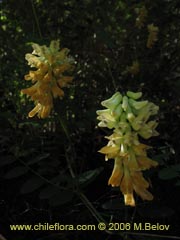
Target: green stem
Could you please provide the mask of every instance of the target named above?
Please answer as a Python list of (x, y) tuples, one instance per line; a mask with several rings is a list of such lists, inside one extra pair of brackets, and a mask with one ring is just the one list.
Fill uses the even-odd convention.
[(71, 143), (71, 139), (68, 131), (64, 123), (61, 118), (62, 117), (58, 117), (59, 120), (62, 128), (63, 129), (66, 136), (70, 143)]
[(32, 9), (34, 16), (38, 31), (40, 38), (42, 38), (42, 35), (40, 27), (38, 18), (36, 12), (35, 7), (33, 1), (34, 0), (31, 0)]
[(112, 80), (113, 85), (115, 92), (117, 89), (116, 82), (114, 78), (109, 64), (108, 60), (106, 61), (108, 69), (108, 70)]
[[(75, 186), (76, 186), (76, 190), (75, 192), (81, 200), (91, 213), (98, 222), (101, 223), (103, 222), (104, 223), (107, 225), (107, 223), (102, 216), (98, 213), (94, 207), (88, 199), (81, 191), (79, 188), (79, 186), (77, 180), (76, 175), (74, 171), (68, 156), (67, 157), (67, 152), (66, 154), (66, 161), (67, 159), (68, 168), (70, 172), (71, 176), (74, 180)], [(70, 144), (71, 149), (72, 147), (72, 145), (70, 136), (68, 131), (66, 127), (61, 118), (60, 116), (59, 119), (61, 126), (64, 131), (67, 138)], [(110, 234), (111, 232), (107, 230), (105, 230), (106, 232)], [(71, 154), (75, 155), (73, 153)], [(73, 152), (73, 150), (71, 151)]]
[(26, 163), (18, 158), (17, 160), (23, 165), (27, 168), (28, 168), (30, 172), (31, 172), (36, 176), (43, 180), (45, 182), (53, 186), (62, 191), (63, 190), (67, 190), (67, 188), (63, 187), (60, 186), (55, 184), (51, 181), (44, 177), (34, 170)]

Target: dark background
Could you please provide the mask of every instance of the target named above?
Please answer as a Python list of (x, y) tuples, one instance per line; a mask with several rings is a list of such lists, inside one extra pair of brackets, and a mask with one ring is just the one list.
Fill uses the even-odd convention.
[[(95, 239), (171, 239), (171, 236), (180, 236), (179, 224), (180, 220), (179, 192), (180, 180), (180, 166), (179, 153), (180, 135), (179, 131), (180, 113), (179, 95), (180, 83), (180, 2), (176, 0), (137, 1), (83, 0), (25, 0), (0, 0), (0, 38), (1, 42), (0, 51), (1, 64), (0, 79), (0, 100), (1, 106), (0, 121), (0, 232), (8, 239), (14, 240)], [(160, 136), (147, 140), (147, 144), (154, 147), (148, 154), (151, 158), (159, 162), (158, 167), (145, 173), (146, 177), (151, 180), (151, 190), (155, 199), (151, 202), (144, 202), (140, 199), (136, 198), (137, 206), (133, 208), (125, 207), (119, 189), (112, 189), (106, 185), (113, 167), (113, 161), (105, 162), (103, 156), (97, 152), (106, 142), (104, 136), (110, 134), (106, 129), (97, 129), (96, 110), (102, 108), (101, 101), (108, 98), (117, 90), (124, 94), (127, 90), (143, 92), (143, 98), (153, 102), (160, 107), (158, 129)], [(76, 59), (76, 67), (74, 73), (75, 78), (71, 87), (65, 90), (65, 96), (63, 100), (56, 100), (53, 114), (47, 119), (41, 120), (36, 117), (32, 119), (27, 118), (28, 112), (33, 108), (33, 103), (20, 93), (21, 89), (27, 87), (27, 83), (23, 80), (29, 69), (24, 57), (26, 53), (32, 52), (31, 42), (35, 42), (41, 45), (48, 45), (52, 39), (60, 39), (62, 47), (70, 48), (70, 54)], [(171, 225), (169, 232), (161, 231), (145, 232), (149, 236), (144, 236), (142, 231), (137, 235), (122, 236), (119, 232), (108, 233), (99, 231), (93, 232), (38, 232), (18, 231), (14, 232), (9, 229), (9, 224), (35, 224), (39, 222), (77, 224), (97, 224), (97, 213), (107, 222), (147, 222)], [(158, 40), (151, 49), (146, 47), (148, 35), (147, 25), (152, 23), (159, 28)], [(144, 26), (140, 29), (135, 26), (138, 9), (145, 6), (148, 12)], [(132, 65), (133, 61), (138, 61), (140, 67), (138, 73), (134, 75), (130, 72), (128, 67)], [(95, 208), (88, 209), (88, 202)], [(71, 169), (74, 173), (76, 178), (72, 178)], [(161, 235), (159, 237), (151, 234)]]

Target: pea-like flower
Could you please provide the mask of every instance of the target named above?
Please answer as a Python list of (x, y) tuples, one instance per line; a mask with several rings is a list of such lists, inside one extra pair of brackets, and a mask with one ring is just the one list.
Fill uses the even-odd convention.
[(35, 84), (27, 89), (22, 89), (22, 93), (26, 94), (31, 97), (31, 99), (35, 102), (35, 106), (29, 113), (28, 117), (33, 117), (37, 114), (39, 118), (44, 118), (48, 117), (53, 107), (53, 99), (58, 97), (62, 98), (64, 96), (64, 92), (62, 88), (67, 86), (68, 84), (72, 82), (73, 78), (74, 77), (66, 75), (68, 71), (72, 71), (74, 61), (72, 57), (68, 56), (69, 51), (66, 47), (60, 50), (60, 46), (59, 40), (52, 40), (49, 47), (45, 46), (46, 45), (41, 46), (36, 43), (32, 44), (33, 50), (32, 54), (29, 53), (25, 55), (25, 59), (28, 61), (28, 65), (33, 68), (35, 68), (38, 70), (31, 71), (25, 76), (25, 80), (30, 81)]
[(138, 27), (140, 29), (143, 27), (145, 22), (147, 18), (148, 12), (145, 6), (143, 6), (140, 8), (135, 9), (135, 10), (138, 15), (138, 17), (136, 19), (136, 25), (135, 23), (136, 27)]
[(149, 33), (148, 38), (146, 46), (147, 44), (147, 48), (152, 48), (157, 40), (158, 40), (158, 35), (159, 29), (156, 25), (155, 27), (154, 24), (150, 24), (147, 26), (148, 30)]
[(126, 95), (122, 96), (119, 92), (115, 93), (111, 98), (102, 102), (102, 104), (106, 109), (97, 111), (99, 123), (99, 127), (108, 127), (109, 129), (113, 129), (113, 134), (107, 137), (106, 137), (109, 141), (107, 145), (99, 150), (100, 153), (105, 154), (105, 160), (114, 159), (114, 166), (111, 177), (109, 179), (108, 184), (113, 186), (119, 187), (124, 196), (125, 205), (135, 206), (134, 193), (135, 192), (144, 200), (152, 200), (153, 198), (152, 194), (148, 190), (149, 184), (147, 180), (145, 180), (141, 171), (157, 166), (157, 162), (150, 159), (147, 155), (147, 150), (151, 147), (139, 142), (139, 136), (145, 139), (158, 135), (158, 132), (154, 129), (158, 126), (156, 121), (148, 121), (151, 116), (157, 114), (159, 108), (155, 104), (148, 101), (137, 101), (142, 96), (142, 92), (133, 93), (135, 92), (128, 91)]
[(136, 60), (132, 62), (132, 65), (127, 67), (127, 72), (131, 74), (133, 76), (137, 75), (140, 71), (140, 66), (139, 61)]

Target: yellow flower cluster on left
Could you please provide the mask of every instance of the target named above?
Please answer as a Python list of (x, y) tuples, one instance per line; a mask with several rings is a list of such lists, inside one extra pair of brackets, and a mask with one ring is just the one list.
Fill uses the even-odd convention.
[(25, 55), (25, 59), (28, 61), (28, 65), (33, 68), (36, 68), (36, 70), (31, 71), (25, 76), (25, 80), (31, 80), (34, 85), (26, 89), (23, 89), (21, 93), (26, 94), (35, 102), (35, 107), (29, 112), (28, 116), (33, 117), (37, 114), (39, 118), (44, 118), (48, 117), (53, 107), (53, 99), (58, 97), (62, 98), (64, 96), (64, 92), (62, 88), (67, 86), (68, 84), (72, 82), (73, 78), (74, 77), (66, 75), (69, 70), (70, 72), (73, 68), (74, 59), (68, 55), (69, 51), (66, 47), (60, 50), (60, 44), (59, 40), (52, 40), (49, 47), (45, 46), (46, 45), (41, 46), (36, 43), (32, 44), (33, 50), (32, 54), (29, 53)]

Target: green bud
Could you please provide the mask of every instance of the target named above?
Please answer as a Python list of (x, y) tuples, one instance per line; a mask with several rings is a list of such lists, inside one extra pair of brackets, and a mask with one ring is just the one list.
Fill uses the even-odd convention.
[(118, 92), (116, 92), (112, 97), (106, 100), (101, 102), (102, 106), (103, 106), (112, 110), (112, 111), (116, 108), (119, 103), (120, 105), (120, 103), (122, 99), (122, 95)]
[(102, 121), (98, 123), (98, 126), (101, 127), (107, 127), (107, 124), (104, 122)]
[(157, 127), (158, 123), (155, 121), (151, 121), (146, 124), (144, 124), (144, 126), (139, 130), (138, 134), (145, 139), (147, 139), (153, 136), (157, 136), (160, 134), (154, 129)]
[(133, 113), (131, 108), (129, 104), (128, 105), (126, 113), (126, 117), (130, 123), (135, 119), (135, 115)]
[(107, 122), (106, 120), (102, 120), (102, 121), (98, 123), (98, 126), (101, 127), (106, 127), (110, 129), (115, 128), (117, 124), (117, 123), (113, 121), (109, 121)]
[(148, 103), (147, 99), (146, 101), (139, 101), (139, 102), (134, 100), (130, 98), (129, 100), (130, 106), (136, 109), (137, 110), (138, 110), (144, 107), (148, 104)]
[(115, 119), (111, 114), (111, 110), (110, 109), (107, 109), (103, 110), (99, 110), (95, 112), (99, 115), (97, 118), (99, 120), (104, 120), (108, 122), (109, 121), (115, 121)]
[(126, 96), (124, 96), (122, 102), (122, 107), (124, 111), (126, 111), (128, 107), (128, 97)]
[(149, 101), (147, 105), (136, 112), (137, 118), (136, 116), (137, 121), (141, 121), (145, 123), (149, 118), (151, 116), (151, 112), (150, 110), (151, 106), (151, 102), (150, 104)]
[(107, 122), (107, 126), (109, 129), (116, 128), (117, 124), (116, 122), (109, 122), (111, 121)]
[(155, 121), (150, 121), (147, 123), (148, 127), (149, 127), (154, 130), (157, 126), (159, 124)]
[(123, 110), (121, 105), (120, 104), (111, 112), (112, 116), (116, 119), (119, 119), (121, 115)]
[(142, 94), (142, 92), (140, 92), (134, 93), (136, 92), (127, 91), (127, 93), (126, 93), (128, 97), (133, 99), (136, 100), (140, 98), (141, 98)]
[(127, 122), (126, 119), (126, 113), (124, 111), (121, 115), (120, 120), (120, 122)]
[(153, 115), (154, 115), (158, 113), (159, 107), (160, 106), (155, 105), (155, 104), (150, 102), (149, 105), (150, 103), (149, 108), (149, 110), (152, 116)]
[(146, 126), (144, 128), (140, 129), (140, 131), (138, 133), (141, 137), (145, 139), (150, 139), (148, 138), (152, 137), (153, 133), (153, 130), (152, 130)]
[(137, 116), (131, 123), (132, 128), (136, 131), (138, 131), (141, 127), (143, 122), (139, 119), (138, 118)]
[(131, 146), (133, 138), (132, 132), (130, 131), (129, 131), (125, 133), (124, 138), (124, 143), (128, 145), (129, 146)]

